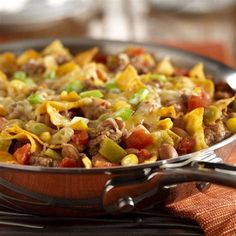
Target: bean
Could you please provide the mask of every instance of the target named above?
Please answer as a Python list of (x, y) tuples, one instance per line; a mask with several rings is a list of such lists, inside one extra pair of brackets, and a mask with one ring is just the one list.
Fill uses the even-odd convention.
[(185, 127), (185, 123), (183, 119), (179, 118), (175, 119), (173, 121), (174, 126), (180, 128), (184, 129)]
[(80, 154), (78, 150), (71, 144), (64, 144), (62, 150), (62, 155), (63, 157), (67, 157), (76, 159), (79, 158)]
[(236, 112), (232, 112), (228, 114), (228, 118), (236, 118)]
[(159, 155), (160, 159), (164, 160), (165, 159), (170, 159), (178, 157), (178, 153), (177, 152), (173, 146), (169, 144), (162, 144), (160, 148), (159, 149)]
[(165, 105), (165, 106), (169, 106), (173, 105), (177, 113), (178, 112), (183, 112), (185, 109), (186, 111), (186, 109), (183, 104), (180, 103), (173, 99), (173, 100), (168, 101)]
[(126, 154), (138, 154), (139, 152), (139, 150), (135, 148), (128, 148), (124, 150), (128, 153)]
[(188, 137), (189, 135), (186, 131), (182, 129), (177, 127), (173, 127), (172, 130), (174, 133), (175, 133), (179, 136), (185, 138), (183, 137)]

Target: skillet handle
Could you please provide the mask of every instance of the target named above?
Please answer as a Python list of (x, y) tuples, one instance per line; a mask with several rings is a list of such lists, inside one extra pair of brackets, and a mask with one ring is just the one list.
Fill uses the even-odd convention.
[[(199, 161), (192, 161), (189, 165), (176, 168), (169, 165), (168, 168), (159, 168), (153, 169), (147, 173), (143, 172), (142, 174), (138, 173), (132, 173), (128, 176), (121, 176), (115, 177), (109, 180), (105, 187), (103, 198), (103, 204), (104, 210), (110, 213), (125, 212), (129, 212), (134, 210), (136, 206), (142, 204), (142, 202), (154, 196), (162, 195), (165, 189), (172, 185), (183, 183), (196, 181), (205, 182), (209, 182), (225, 186), (236, 188), (236, 165), (232, 165), (220, 163), (215, 163)], [(109, 199), (109, 195), (115, 191), (121, 192), (125, 189), (131, 189), (123, 195), (119, 195), (112, 203), (106, 204), (106, 199)], [(145, 186), (151, 183), (149, 182), (153, 182), (152, 187), (137, 195), (133, 194), (132, 187), (139, 185), (141, 190)], [(156, 198), (156, 204), (158, 201)], [(147, 202), (145, 206), (147, 206)]]
[(168, 185), (181, 183), (195, 181), (200, 181), (209, 182), (220, 185), (230, 187), (236, 188), (236, 165), (233, 165), (221, 163), (216, 163), (200, 161), (193, 161), (190, 166), (187, 166), (179, 168), (168, 168), (165, 170), (166, 172), (161, 181), (163, 185)]

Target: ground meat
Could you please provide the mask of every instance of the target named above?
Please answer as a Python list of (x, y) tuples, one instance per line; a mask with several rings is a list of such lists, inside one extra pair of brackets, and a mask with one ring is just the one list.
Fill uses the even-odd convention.
[(43, 123), (48, 126), (50, 127), (52, 124), (50, 118), (51, 117), (47, 114), (41, 114), (37, 119), (37, 121)]
[(58, 65), (61, 65), (70, 61), (71, 60), (71, 56), (70, 55), (60, 54), (62, 55), (58, 55), (56, 58), (56, 61)]
[(127, 65), (129, 64), (130, 60), (128, 56), (124, 53), (119, 53), (121, 54), (110, 56), (108, 56), (107, 61), (107, 65), (109, 69), (109, 70), (118, 72), (119, 71), (120, 71), (124, 70)]
[(217, 123), (212, 125), (208, 125), (204, 128), (205, 140), (208, 146), (210, 146), (216, 143), (221, 141), (226, 138), (230, 136), (231, 134), (225, 127), (223, 123), (219, 122)]
[(169, 101), (164, 105), (167, 106), (174, 106), (175, 111), (178, 112), (184, 112), (185, 114), (186, 110), (186, 106), (185, 104), (181, 102), (181, 103), (176, 101), (176, 99), (175, 101), (174, 99)]
[(141, 56), (136, 56), (131, 58), (131, 64), (135, 67), (138, 72), (138, 74), (144, 74), (150, 72), (151, 69), (153, 68), (154, 64), (152, 61), (148, 61), (146, 60), (144, 55), (139, 55)]
[(29, 60), (29, 62), (28, 62), (22, 66), (22, 70), (27, 73), (27, 75), (31, 76), (34, 75), (39, 74), (43, 74), (45, 70), (45, 67), (42, 62), (39, 62), (35, 60)]
[(16, 119), (27, 120), (31, 120), (35, 118), (34, 115), (34, 113), (32, 111), (32, 107), (27, 100), (23, 100), (23, 101), (14, 102), (9, 105), (8, 108), (8, 119)]
[(228, 98), (234, 96), (234, 93), (230, 87), (226, 82), (221, 80), (222, 81), (218, 81), (215, 85), (215, 98), (216, 100)]
[(35, 166), (52, 167), (57, 167), (59, 163), (59, 161), (55, 160), (52, 159), (52, 158), (40, 156), (38, 155), (31, 155), (30, 157), (29, 164)]
[(7, 82), (5, 81), (0, 81), (0, 97), (6, 97), (7, 95), (7, 88), (6, 90), (7, 86)]
[[(139, 104), (135, 112), (135, 114), (148, 114), (152, 112), (154, 110), (161, 107), (161, 103), (160, 98), (158, 94), (158, 92), (155, 92), (157, 93), (150, 94), (148, 98), (149, 99), (146, 99), (139, 103)], [(153, 88), (151, 89), (156, 89), (154, 88)]]
[(227, 92), (221, 91), (217, 91), (215, 94), (215, 99), (217, 100), (229, 98), (231, 97), (231, 94)]
[(99, 135), (96, 137), (90, 140), (89, 139), (88, 147), (88, 151), (91, 156), (97, 154), (98, 152), (99, 146), (100, 148), (100, 143), (101, 143), (104, 138), (105, 140), (106, 135), (100, 134), (102, 135)]
[(90, 119), (90, 120), (94, 120), (97, 119), (109, 109), (111, 105), (108, 101), (100, 99), (93, 99), (93, 102), (88, 106), (81, 107), (81, 111), (82, 111), (84, 117)]
[(181, 118), (177, 118), (173, 120), (174, 127), (180, 128), (184, 130), (185, 128), (185, 123), (183, 119)]
[(99, 148), (101, 142), (105, 137), (109, 137), (110, 138), (114, 141), (118, 143), (121, 141), (121, 138), (123, 134), (124, 131), (125, 133), (125, 123), (121, 120), (110, 118), (106, 119), (106, 120), (95, 127), (90, 127), (89, 135), (90, 139), (88, 145), (89, 154), (91, 155), (95, 155), (97, 152)]
[(102, 90), (106, 91), (105, 90), (104, 87), (98, 86), (95, 84), (95, 80), (92, 76), (91, 78), (88, 78), (83, 81), (83, 85), (85, 89), (86, 87), (86, 90), (90, 90), (99, 89), (100, 91), (104, 91)]

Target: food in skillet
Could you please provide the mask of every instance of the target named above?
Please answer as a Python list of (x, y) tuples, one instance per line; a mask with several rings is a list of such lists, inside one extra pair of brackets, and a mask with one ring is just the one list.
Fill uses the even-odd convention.
[(206, 148), (228, 137), (236, 132), (236, 103), (235, 94), (223, 83), (214, 84), (212, 80), (204, 73), (203, 64), (196, 65), (190, 70), (174, 67), (168, 58), (158, 60), (150, 53), (139, 47), (131, 47), (115, 55), (100, 55), (98, 48), (92, 48), (73, 56), (59, 41), (55, 41), (40, 52), (30, 49), (17, 56), (13, 53), (7, 52), (0, 55), (0, 162), (28, 165), (52, 167), (81, 167), (88, 168), (97, 167), (124, 166), (154, 162), (160, 159), (169, 159)]

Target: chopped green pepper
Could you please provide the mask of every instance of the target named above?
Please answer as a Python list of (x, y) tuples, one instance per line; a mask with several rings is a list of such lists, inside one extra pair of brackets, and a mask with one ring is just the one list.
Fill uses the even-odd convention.
[(13, 78), (19, 80), (25, 80), (26, 78), (26, 73), (22, 71), (17, 71), (16, 73), (15, 71)]
[(45, 155), (55, 160), (61, 160), (62, 158), (62, 157), (59, 153), (52, 149), (48, 148), (44, 153), (44, 155)]
[(25, 126), (26, 130), (27, 130), (32, 133), (38, 135), (42, 134), (43, 132), (47, 132), (51, 129), (48, 126), (42, 123), (38, 122), (36, 122), (32, 120), (33, 121), (29, 121)]
[(114, 89), (118, 88), (115, 81), (111, 80), (112, 81), (108, 81), (105, 85), (105, 88), (110, 89)]
[(209, 107), (205, 109), (204, 114), (204, 121), (207, 123), (213, 123), (218, 119), (221, 117), (221, 113), (220, 109), (215, 106), (212, 105), (210, 106)]
[(123, 108), (122, 108), (118, 110), (114, 113), (113, 113), (112, 117), (114, 118), (119, 117), (123, 119), (121, 120), (126, 120), (130, 118), (131, 117), (133, 112), (132, 109), (128, 108), (129, 107), (125, 107)]
[(28, 78), (27, 78), (23, 81), (22, 79), (23, 83), (24, 81), (26, 85), (29, 86), (35, 86), (36, 85), (34, 81), (32, 79)]
[(34, 86), (36, 85), (34, 81), (30, 78), (27, 78), (26, 74), (24, 74), (26, 73), (22, 71), (18, 71), (14, 73), (13, 80), (18, 80), (23, 82), (27, 85), (30, 86)]
[(83, 87), (80, 81), (78, 80), (76, 80), (71, 82), (65, 86), (64, 90), (68, 92), (68, 93), (74, 91), (78, 93), (80, 93), (82, 91)]
[(145, 88), (142, 88), (137, 92), (129, 99), (129, 103), (133, 105), (138, 105), (138, 103), (139, 103), (145, 99), (149, 93), (149, 90)]
[(152, 74), (151, 73), (150, 78), (154, 80), (158, 80), (164, 82), (168, 81), (167, 80), (166, 76), (165, 75), (157, 74)]
[(42, 103), (44, 101), (44, 97), (43, 99), (42, 95), (38, 94), (34, 94), (30, 95), (27, 99), (31, 104), (32, 105), (34, 105)]
[(120, 163), (121, 159), (127, 154), (126, 151), (115, 142), (111, 139), (107, 137), (101, 142), (101, 143), (99, 151), (100, 154), (105, 157), (105, 158), (113, 163)]
[(90, 90), (88, 91), (87, 91), (80, 93), (80, 95), (82, 98), (85, 97), (91, 97), (102, 98), (104, 96), (102, 92), (99, 90)]
[(48, 80), (54, 79), (56, 75), (55, 71), (50, 71), (45, 75), (45, 79)]

